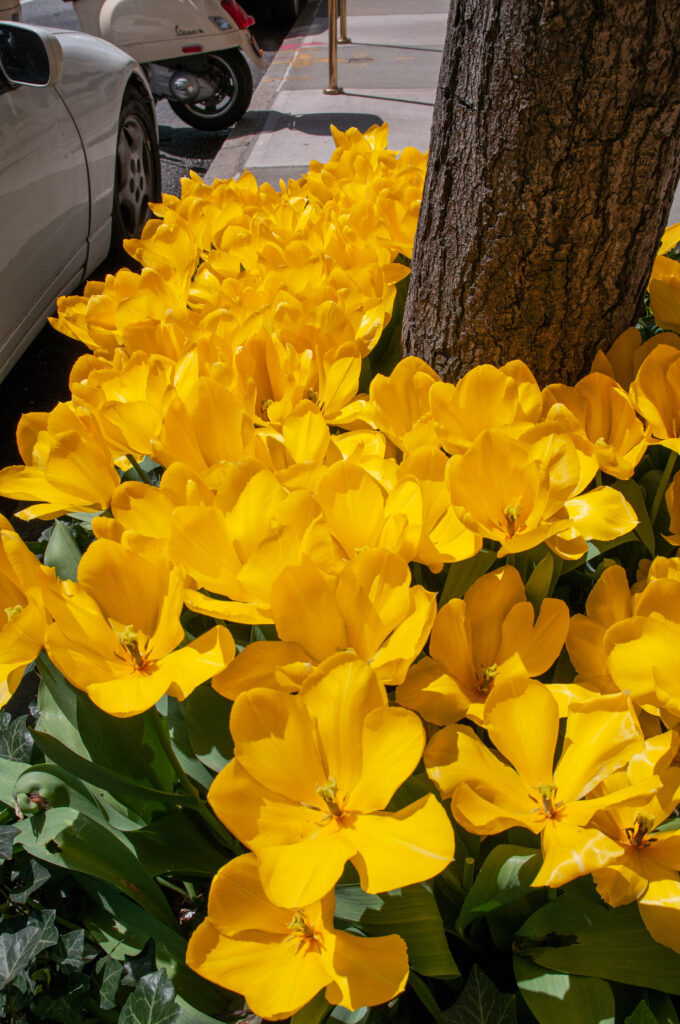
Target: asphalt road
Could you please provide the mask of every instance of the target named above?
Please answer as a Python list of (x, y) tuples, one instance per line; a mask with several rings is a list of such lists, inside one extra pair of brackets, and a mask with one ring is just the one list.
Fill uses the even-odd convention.
[[(0, 466), (20, 463), (15, 441), (16, 425), (22, 413), (52, 409), (56, 403), (69, 398), (68, 379), (71, 366), (77, 357), (85, 351), (84, 347), (46, 326), (0, 386)], [(179, 194), (180, 180), (193, 170), (200, 174), (205, 173), (228, 132), (201, 132), (184, 125), (164, 100), (157, 105), (162, 172), (162, 186), (164, 193)], [(78, 23), (71, 4), (60, 0), (23, 0), (22, 11), (23, 20), (34, 24), (78, 29)], [(260, 0), (251, 12), (259, 19), (254, 33), (264, 52), (266, 66), (270, 63), (286, 34), (288, 26), (274, 25), (267, 17), (268, 4)], [(119, 268), (110, 261), (91, 276), (99, 278)], [(18, 505), (0, 498), (0, 512), (10, 515)], [(252, 68), (256, 86), (265, 71)], [(248, 9), (248, 0), (242, 0), (242, 5)], [(26, 533), (35, 534), (35, 529)]]

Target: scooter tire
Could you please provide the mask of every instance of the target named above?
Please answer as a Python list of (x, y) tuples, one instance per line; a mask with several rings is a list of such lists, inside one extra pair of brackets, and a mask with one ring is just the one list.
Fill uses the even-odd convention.
[(210, 101), (202, 101), (194, 103), (186, 103), (170, 100), (170, 106), (180, 119), (190, 126), (200, 130), (222, 130), (229, 127), (238, 121), (248, 108), (253, 94), (253, 80), (250, 66), (238, 49), (232, 49), (207, 54), (206, 58), (211, 65), (211, 70), (219, 74), (226, 83), (230, 93), (224, 97), (228, 102), (219, 100), (212, 110)]

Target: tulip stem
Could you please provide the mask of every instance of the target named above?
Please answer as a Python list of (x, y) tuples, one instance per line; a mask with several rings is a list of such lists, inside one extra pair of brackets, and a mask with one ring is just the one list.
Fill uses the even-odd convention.
[(154, 724), (162, 747), (176, 775), (184, 794), (190, 798), (190, 802), (186, 806), (198, 813), (221, 843), (236, 853), (241, 852), (241, 847), (239, 843), (214, 815), (182, 767), (173, 748), (167, 723), (161, 714), (154, 708), (150, 716)]
[(666, 492), (671, 474), (677, 460), (677, 453), (672, 450), (668, 458), (663, 472), (658, 485), (650, 512), (650, 519), (653, 526), (660, 509), (661, 504)]
[(126, 453), (126, 457), (130, 462), (142, 482), (150, 486), (152, 485), (151, 481), (145, 471), (141, 467), (134, 456), (130, 452)]
[(462, 885), (464, 890), (467, 891), (471, 889), (474, 879), (475, 860), (471, 857), (466, 857), (464, 861)]

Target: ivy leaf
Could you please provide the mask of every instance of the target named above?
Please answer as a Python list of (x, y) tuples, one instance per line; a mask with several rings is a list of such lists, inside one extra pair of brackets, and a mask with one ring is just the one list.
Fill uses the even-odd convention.
[(19, 830), (12, 825), (0, 826), (0, 863), (12, 857), (12, 852), (14, 837), (19, 834)]
[(0, 758), (5, 758), (11, 761), (28, 763), (33, 745), (33, 738), (26, 726), (28, 716), (24, 715), (14, 719), (6, 711), (0, 714)]
[[(14, 904), (24, 904), (31, 895), (52, 877), (50, 870), (41, 862), (31, 856), (20, 859), (18, 870), (12, 872), (12, 882), (11, 899)], [(14, 830), (19, 833), (18, 829)]]
[(66, 967), (78, 970), (82, 968), (85, 962), (85, 932), (83, 928), (78, 930), (63, 934), (60, 938), (60, 943), (62, 955), (60, 961), (61, 968)]
[(139, 983), (126, 1002), (119, 1017), (119, 1024), (173, 1024), (180, 1014), (180, 1007), (175, 1004), (175, 990), (163, 968), (140, 979)]
[(59, 938), (59, 934), (54, 922), (56, 914), (55, 910), (47, 910), (41, 912), (39, 917), (34, 917), (16, 922), (17, 928), (13, 928), (14, 923), (4, 925), (5, 930), (0, 937), (0, 989), (5, 987), (24, 970), (41, 951), (56, 944)]
[(496, 987), (477, 966), (473, 965), (465, 987), (455, 1004), (442, 1015), (442, 1024), (517, 1024), (515, 1005), (515, 997), (503, 994)]
[(99, 990), (99, 1005), (101, 1009), (106, 1010), (114, 1009), (116, 1005), (115, 998), (119, 988), (123, 970), (123, 964), (107, 954), (99, 960), (96, 966), (96, 972), (101, 975)]
[(31, 1008), (40, 1020), (45, 1020), (55, 1021), (59, 1024), (82, 1024), (83, 1018), (82, 1000), (87, 996), (90, 987), (89, 978), (82, 974), (69, 976), (69, 992), (55, 998), (47, 996), (40, 997)]
[(124, 975), (122, 982), (122, 986), (135, 987), (142, 978), (155, 973), (156, 965), (154, 943), (152, 939), (148, 939), (140, 953), (136, 956), (127, 958), (123, 967)]

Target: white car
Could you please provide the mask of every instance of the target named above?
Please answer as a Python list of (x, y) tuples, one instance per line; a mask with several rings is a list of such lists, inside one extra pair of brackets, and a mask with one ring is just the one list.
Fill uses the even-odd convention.
[(55, 307), (57, 296), (73, 291), (124, 238), (139, 234), (148, 215), (148, 202), (159, 200), (161, 187), (157, 126), (154, 103), (142, 70), (135, 61), (112, 44), (80, 33), (0, 21), (0, 378), (4, 377), (44, 324), (45, 318)]

